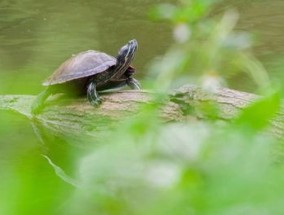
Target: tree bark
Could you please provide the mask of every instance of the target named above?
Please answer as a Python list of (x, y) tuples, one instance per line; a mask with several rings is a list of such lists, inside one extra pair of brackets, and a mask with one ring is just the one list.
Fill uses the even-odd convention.
[[(11, 110), (19, 113), (25, 116), (34, 122), (39, 123), (51, 130), (58, 133), (86, 133), (92, 136), (93, 130), (100, 131), (108, 129), (115, 124), (119, 120), (139, 114), (139, 108), (141, 104), (150, 104), (156, 102), (157, 93), (146, 91), (129, 91), (125, 90), (111, 93), (106, 93), (101, 95), (102, 103), (99, 107), (95, 108), (89, 104), (85, 98), (71, 99), (65, 99), (54, 97), (48, 100), (45, 108), (41, 114), (33, 116), (30, 111), (31, 104), (36, 96), (24, 95), (4, 95), (0, 96), (0, 109), (5, 110)], [(161, 118), (167, 121), (175, 121), (186, 120), (191, 117), (198, 118), (207, 118), (206, 112), (202, 112), (199, 107), (212, 102), (218, 106), (218, 118), (227, 121), (236, 117), (240, 111), (259, 98), (259, 96), (252, 94), (225, 88), (221, 88), (212, 93), (208, 93), (196, 86), (186, 85), (171, 92), (159, 102), (163, 104), (161, 110)], [(284, 136), (283, 113), (281, 110), (276, 117), (271, 123), (272, 127), (272, 132), (278, 136)]]

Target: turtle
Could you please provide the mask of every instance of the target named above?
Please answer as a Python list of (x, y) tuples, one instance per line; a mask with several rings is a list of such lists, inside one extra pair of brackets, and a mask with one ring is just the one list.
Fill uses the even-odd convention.
[(45, 100), (51, 95), (57, 93), (86, 94), (88, 100), (93, 106), (97, 106), (102, 102), (97, 92), (99, 91), (120, 88), (127, 85), (132, 89), (140, 90), (140, 82), (131, 76), (135, 73), (135, 69), (130, 64), (134, 58), (135, 53), (138, 47), (138, 43), (136, 39), (131, 40), (119, 50), (118, 55), (115, 57), (109, 55), (103, 52), (92, 50), (81, 52), (68, 59), (62, 64), (54, 72), (42, 85), (48, 87), (38, 95), (32, 105), (31, 110), (32, 114), (37, 114), (43, 110)]

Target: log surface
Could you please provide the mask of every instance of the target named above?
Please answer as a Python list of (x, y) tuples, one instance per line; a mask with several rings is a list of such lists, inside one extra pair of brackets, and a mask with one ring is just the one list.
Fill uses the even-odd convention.
[[(42, 123), (46, 127), (56, 132), (63, 133), (67, 132), (72, 133), (80, 132), (81, 133), (91, 133), (94, 129), (103, 131), (108, 128), (117, 121), (128, 116), (139, 114), (138, 108), (142, 104), (152, 103), (154, 100), (155, 93), (147, 91), (141, 91), (125, 90), (101, 95), (102, 103), (97, 109), (91, 106), (85, 98), (71, 99), (61, 100), (59, 104), (56, 99), (47, 101), (47, 106), (40, 115), (33, 116), (30, 111), (30, 107), (36, 96), (24, 95), (4, 95), (0, 96), (0, 110), (10, 110), (21, 114), (32, 120)], [(252, 94), (225, 88), (220, 88), (213, 94), (205, 92), (196, 86), (187, 85), (170, 92), (164, 102), (164, 105), (161, 111), (161, 117), (166, 120), (171, 121), (177, 121), (186, 119), (189, 115), (184, 111), (188, 107), (194, 108), (209, 102), (213, 102), (219, 106), (218, 118), (225, 120), (230, 120), (237, 116), (240, 111), (260, 97)], [(284, 136), (283, 111), (280, 111), (272, 123), (274, 133), (280, 136)], [(202, 112), (195, 111), (190, 113), (193, 117), (202, 118), (207, 118)]]

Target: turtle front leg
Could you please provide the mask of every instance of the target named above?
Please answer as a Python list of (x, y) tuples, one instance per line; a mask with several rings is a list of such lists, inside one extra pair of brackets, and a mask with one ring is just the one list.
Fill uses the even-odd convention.
[(141, 85), (140, 85), (139, 81), (133, 78), (128, 78), (126, 81), (126, 83), (131, 89), (136, 90), (140, 90), (141, 89)]
[(93, 106), (97, 106), (101, 103), (101, 99), (99, 97), (96, 89), (96, 85), (94, 81), (92, 81), (88, 84), (87, 89), (87, 96), (88, 100)]

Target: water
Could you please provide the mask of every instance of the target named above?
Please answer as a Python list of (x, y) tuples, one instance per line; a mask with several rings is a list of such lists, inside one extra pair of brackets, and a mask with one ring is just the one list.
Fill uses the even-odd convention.
[[(170, 27), (161, 22), (152, 22), (147, 17), (148, 10), (161, 1), (143, 0), (130, 1), (125, 0), (113, 1), (92, 0), (78, 1), (55, 0), (47, 1), (25, 0), (18, 0), (11, 2), (1, 0), (0, 6), (0, 94), (37, 94), (42, 88), (40, 83), (47, 77), (65, 60), (75, 53), (85, 50), (92, 49), (101, 50), (113, 55), (116, 55), (118, 49), (130, 39), (135, 38), (139, 41), (139, 49), (134, 64), (138, 71), (137, 76), (142, 79), (145, 74), (147, 66), (155, 56), (163, 54), (172, 43)], [(255, 36), (255, 53), (264, 63), (272, 76), (276, 76), (283, 67), (281, 57), (284, 50), (284, 20), (284, 2), (280, 0), (250, 1), (237, 1), (231, 0), (226, 2), (225, 8), (232, 7), (237, 8), (240, 14), (240, 19), (237, 29), (252, 32)], [(169, 0), (166, 2), (176, 2), (173, 0)]]
[[(284, 1), (280, 0), (254, 0), (250, 1), (242, 0), (231, 0), (225, 1), (225, 5), (220, 12), (222, 13), (226, 8), (236, 8), (240, 14), (239, 21), (236, 30), (249, 32), (252, 33), (254, 42), (253, 47), (253, 52), (264, 65), (272, 80), (274, 79), (278, 81), (283, 80), (284, 58), (284, 12), (283, 14), (284, 6)], [(231, 87), (242, 90), (254, 92), (255, 86), (248, 77), (241, 74), (234, 78), (233, 83)]]
[(247, 31), (253, 33), (255, 36), (256, 43), (255, 46), (255, 54), (262, 58), (272, 56), (276, 54), (281, 54), (284, 50), (284, 40), (283, 36), (284, 32), (284, 16), (283, 12), (284, 6), (284, 2), (280, 0), (273, 0), (269, 1), (267, 0), (261, 1), (257, 0), (249, 1), (231, 1), (233, 6), (237, 8), (240, 13), (240, 18), (237, 30), (238, 29)]
[[(134, 63), (138, 71), (137, 75), (141, 77), (145, 70), (145, 66), (150, 62), (152, 58), (165, 52), (171, 41), (171, 34), (170, 27), (162, 23), (154, 23), (147, 19), (148, 10), (159, 2), (159, 0), (154, 1), (150, 0), (127, 1), (123, 0), (117, 1), (104, 1), (100, 0), (76, 1), (50, 0), (52, 1), (20, 0), (10, 2), (0, 1), (0, 92), (4, 94), (13, 93), (20, 93), (35, 94), (39, 92), (41, 88), (40, 83), (48, 76), (65, 60), (75, 53), (90, 49), (100, 50), (116, 56), (119, 48), (131, 39), (136, 38), (139, 43), (139, 49)], [(24, 83), (30, 83), (27, 87)]]

